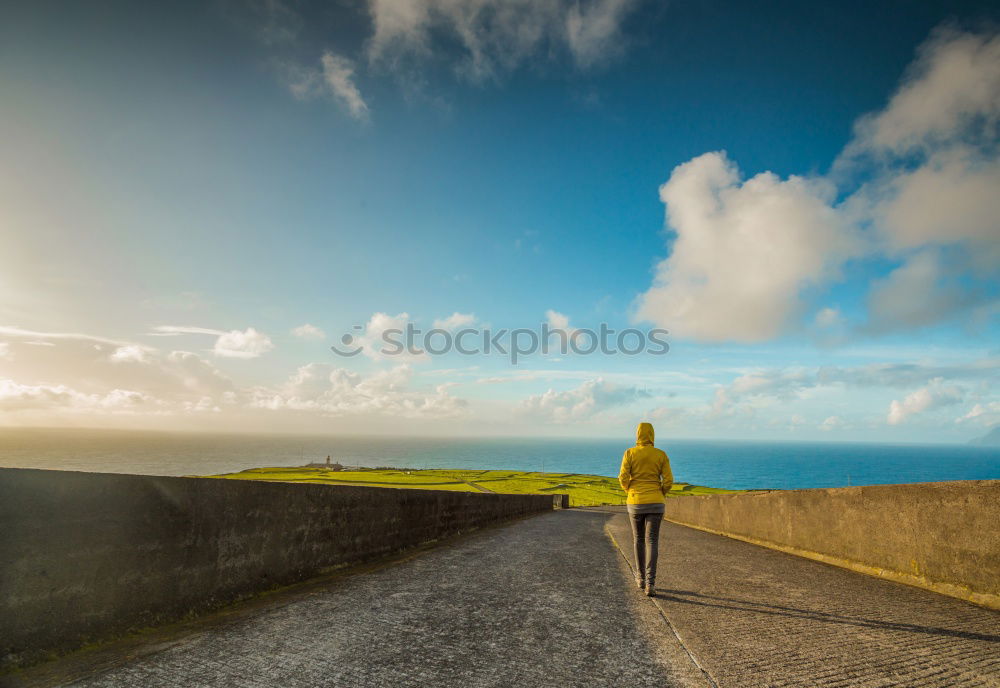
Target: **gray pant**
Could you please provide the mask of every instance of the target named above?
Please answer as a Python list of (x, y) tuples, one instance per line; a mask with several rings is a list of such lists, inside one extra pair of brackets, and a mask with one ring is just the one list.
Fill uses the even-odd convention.
[(655, 581), (658, 552), (658, 538), (661, 524), (664, 516), (662, 513), (634, 513), (629, 515), (632, 528), (637, 577), (652, 585)]

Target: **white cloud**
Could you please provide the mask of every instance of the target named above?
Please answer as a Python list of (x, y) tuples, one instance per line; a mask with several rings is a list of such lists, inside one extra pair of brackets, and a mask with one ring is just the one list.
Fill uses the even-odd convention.
[(455, 312), (446, 318), (433, 320), (433, 328), (438, 329), (442, 329), (452, 331), (465, 327), (469, 327), (475, 323), (476, 319), (474, 314)]
[(552, 309), (546, 311), (546, 318), (549, 325), (552, 330), (557, 330), (561, 331), (572, 332), (572, 328), (570, 326), (569, 317)]
[(463, 54), (455, 67), (457, 73), (474, 82), (496, 80), (533, 58), (550, 56), (561, 51), (568, 53), (578, 68), (589, 69), (608, 62), (620, 53), (624, 42), (620, 26), (637, 2), (632, 0), (411, 0), (368, 0), (375, 31), (367, 47), (370, 62), (400, 68), (404, 63), (429, 60), (445, 51), (445, 46), (459, 46)]
[(273, 349), (273, 345), (269, 337), (251, 327), (243, 331), (235, 330), (223, 334), (219, 336), (213, 348), (213, 352), (218, 356), (230, 358), (241, 358), (246, 359), (255, 358)]
[(369, 109), (354, 82), (354, 67), (351, 61), (328, 51), (323, 54), (321, 59), (322, 71), (322, 78), (331, 95), (344, 104), (355, 119), (363, 120), (367, 118)]
[(984, 403), (977, 403), (965, 414), (955, 419), (955, 423), (963, 423), (987, 427), (992, 427), (1000, 422), (1000, 402), (995, 401)]
[(637, 387), (620, 385), (608, 382), (601, 377), (585, 382), (578, 388), (562, 392), (557, 392), (551, 389), (542, 394), (532, 396), (522, 401), (519, 409), (523, 415), (558, 423), (572, 422), (586, 419), (612, 408), (625, 405), (637, 400), (652, 396), (646, 391)]
[(872, 328), (884, 329), (918, 327), (959, 315), (980, 304), (989, 310), (989, 289), (982, 288), (997, 276), (1000, 260), (1000, 166), (996, 142), (1000, 127), (1000, 33), (973, 34), (939, 30), (927, 43), (885, 109), (858, 121), (856, 137), (837, 164), (842, 170), (867, 169), (872, 180), (861, 188), (847, 204), (860, 221), (870, 223), (890, 256), (901, 257), (904, 265), (872, 291)]
[(156, 400), (149, 396), (140, 392), (121, 389), (114, 389), (104, 394), (88, 394), (64, 385), (38, 384), (34, 385), (20, 384), (10, 379), (0, 379), (0, 410), (7, 412), (15, 412), (60, 411), (117, 413), (134, 412), (141, 406), (154, 404)]
[[(971, 395), (976, 385), (995, 386), (1000, 383), (1000, 361), (994, 358), (985, 358), (951, 365), (899, 364), (873, 364), (850, 367), (823, 366), (806, 368), (798, 367), (763, 369), (738, 375), (729, 384), (717, 387), (705, 414), (710, 418), (747, 417), (767, 408), (792, 407), (798, 412), (804, 403), (813, 402), (820, 409), (826, 408), (832, 396), (857, 391), (879, 389), (913, 391), (902, 401), (894, 401), (891, 410), (894, 426), (909, 415), (957, 401)], [(858, 399), (873, 398), (869, 391), (854, 396)], [(920, 406), (930, 401), (930, 406)]]
[[(547, 351), (551, 345), (556, 344), (555, 352), (564, 355), (568, 354), (572, 351), (571, 342), (581, 350), (585, 350), (592, 343), (580, 341), (586, 334), (571, 325), (569, 316), (549, 308), (545, 314), (550, 333), (561, 335), (554, 343), (550, 336), (544, 343), (543, 351)], [(558, 357), (550, 360), (560, 360)]]
[(448, 384), (437, 385), (432, 391), (411, 388), (412, 370), (408, 365), (402, 365), (364, 377), (358, 373), (326, 364), (313, 363), (298, 369), (285, 385), (276, 390), (259, 389), (254, 394), (253, 406), (275, 410), (315, 411), (330, 416), (369, 414), (408, 418), (444, 418), (465, 415), (467, 402), (450, 394)]
[[(804, 290), (826, 286), (846, 260), (859, 257), (890, 258), (903, 264), (891, 276), (875, 284), (870, 297), (869, 332), (921, 327), (952, 317), (988, 318), (997, 311), (994, 285), (1000, 265), (1000, 164), (996, 142), (1000, 128), (1000, 34), (939, 31), (925, 44), (885, 109), (859, 119), (854, 138), (841, 154), (829, 179), (781, 178), (766, 172), (742, 183), (737, 169), (722, 153), (707, 153), (675, 168), (659, 192), (667, 210), (668, 227), (677, 234), (669, 257), (659, 265), (653, 286), (640, 297), (637, 315), (685, 337), (707, 340), (761, 341), (781, 335), (793, 324)], [(838, 181), (841, 195), (850, 190), (854, 179), (869, 179), (834, 207)]]
[(856, 140), (845, 152), (850, 155), (874, 152), (885, 154), (902, 155), (953, 141), (972, 129), (986, 136), (995, 135), (1000, 113), (1000, 38), (996, 33), (988, 34), (963, 33), (952, 30), (937, 31), (919, 50), (917, 59), (910, 67), (900, 86), (883, 111), (861, 119), (856, 126)]
[(274, 345), (269, 337), (252, 327), (242, 331), (238, 330), (227, 331), (209, 328), (182, 326), (158, 326), (153, 328), (152, 334), (158, 336), (177, 336), (187, 334), (217, 336), (216, 342), (213, 347), (213, 353), (217, 356), (228, 358), (238, 358), (247, 359), (256, 358), (273, 349)]
[(211, 363), (192, 352), (182, 351), (172, 351), (165, 356), (160, 365), (162, 371), (168, 375), (172, 380), (179, 382), (184, 390), (196, 394), (200, 397), (209, 396), (220, 398), (232, 393), (234, 388), (234, 383), (224, 375)]
[(321, 329), (311, 324), (306, 323), (291, 330), (291, 334), (296, 337), (301, 339), (312, 340), (324, 339), (326, 336), (325, 332)]
[(914, 171), (894, 173), (880, 186), (866, 192), (873, 196), (871, 214), (892, 250), (900, 252), (928, 245), (945, 245), (965, 242), (974, 246), (987, 246), (994, 250), (1000, 237), (997, 219), (1000, 215), (1000, 195), (995, 192), (1000, 186), (1000, 161), (989, 159), (963, 146), (936, 153)]
[(567, 42), (577, 64), (583, 68), (588, 68), (617, 55), (621, 51), (623, 40), (621, 33), (621, 25), (628, 13), (637, 3), (633, 0), (596, 0), (588, 4), (578, 3), (569, 6), (566, 20)]
[(186, 334), (202, 334), (219, 336), (225, 333), (223, 330), (208, 328), (185, 326), (155, 326), (150, 334), (152, 336), (178, 336)]
[(826, 418), (819, 426), (820, 430), (827, 431), (836, 430), (844, 425), (843, 419), (834, 415)]
[(641, 297), (637, 316), (681, 336), (707, 340), (761, 341), (779, 335), (799, 309), (799, 291), (809, 285), (823, 284), (836, 274), (840, 263), (855, 252), (857, 244), (849, 227), (830, 206), (834, 191), (828, 183), (794, 176), (784, 180), (765, 172), (741, 183), (739, 170), (721, 153), (707, 153), (675, 168), (669, 180), (659, 190), (666, 207), (668, 225), (677, 233), (670, 256), (658, 266), (654, 285)]
[(937, 378), (928, 385), (917, 390), (906, 396), (903, 401), (893, 400), (890, 404), (886, 422), (891, 425), (898, 425), (906, 421), (910, 417), (943, 406), (960, 402), (964, 396), (962, 390), (957, 387), (944, 385), (941, 378)]
[(954, 284), (948, 284), (948, 273), (941, 267), (937, 254), (928, 250), (913, 255), (901, 266), (884, 278), (873, 282), (868, 300), (869, 312), (867, 329), (875, 332), (929, 325), (957, 314), (967, 307), (976, 304), (975, 295)]
[(728, 397), (741, 398), (760, 395), (769, 395), (781, 398), (794, 398), (800, 394), (802, 390), (815, 384), (813, 376), (801, 369), (782, 370), (742, 374), (732, 381), (727, 390)]
[(284, 69), (289, 89), (295, 97), (302, 99), (324, 96), (328, 96), (346, 108), (353, 118), (360, 121), (368, 120), (369, 114), (369, 106), (362, 96), (355, 82), (355, 65), (351, 60), (327, 50), (321, 55), (318, 68), (308, 68), (295, 64), (286, 64)]
[[(822, 366), (814, 371), (815, 385), (841, 385), (861, 387), (885, 387), (903, 389), (926, 384), (937, 377), (947, 380), (971, 382), (996, 380), (1000, 384), (1000, 358), (988, 357), (953, 364), (937, 365), (908, 363), (872, 364), (852, 367)], [(782, 375), (784, 371), (769, 371), (777, 375)]]
[(12, 356), (9, 343), (5, 342), (0, 342), (0, 359), (12, 358)]
[(120, 346), (109, 356), (109, 360), (116, 363), (127, 362), (143, 362), (147, 360), (149, 351), (145, 348), (137, 345)]
[(354, 335), (352, 341), (344, 345), (342, 349), (351, 350), (360, 346), (364, 355), (374, 360), (389, 360), (399, 362), (418, 362), (428, 360), (428, 356), (420, 348), (422, 337), (414, 337), (413, 350), (421, 353), (412, 353), (406, 346), (406, 332), (411, 323), (409, 314), (405, 312), (394, 315), (376, 311), (362, 328), (360, 334)]
[(475, 380), (475, 384), (485, 384), (489, 385), (528, 382), (538, 380), (541, 376), (528, 371), (514, 371), (511, 375), (483, 377)]
[(55, 332), (46, 332), (30, 330), (12, 326), (0, 326), (0, 334), (13, 338), (30, 340), (25, 343), (43, 346), (51, 345), (55, 341), (63, 340), (68, 341), (80, 341), (117, 346), (138, 346), (133, 343), (109, 338), (79, 333)]
[[(70, 400), (63, 406), (71, 406), (74, 399), (84, 405), (99, 408), (94, 399), (103, 399), (116, 389), (133, 391), (147, 400), (156, 399), (155, 412), (162, 413), (189, 401), (193, 397), (212, 396), (217, 398), (234, 390), (233, 382), (195, 353), (176, 351), (165, 354), (152, 347), (87, 334), (31, 331), (7, 328), (16, 332), (13, 348), (18, 347), (17, 380), (12, 382), (34, 392), (22, 394), (25, 398)], [(155, 407), (145, 402), (141, 410), (147, 411)]]

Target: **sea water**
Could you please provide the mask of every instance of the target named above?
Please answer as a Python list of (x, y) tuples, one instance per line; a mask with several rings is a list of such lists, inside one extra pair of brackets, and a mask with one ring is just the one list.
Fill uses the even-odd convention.
[[(622, 453), (631, 443), (626, 439), (430, 438), (199, 434), (49, 429), (0, 429), (0, 466), (160, 475), (207, 475), (265, 466), (296, 466), (330, 459), (345, 465), (376, 467), (493, 469), (617, 475)], [(676, 481), (731, 489), (765, 488), (785, 489), (977, 479), (1000, 479), (1000, 448), (959, 445), (916, 445), (825, 442), (704, 441), (668, 439), (657, 444), (668, 452)]]

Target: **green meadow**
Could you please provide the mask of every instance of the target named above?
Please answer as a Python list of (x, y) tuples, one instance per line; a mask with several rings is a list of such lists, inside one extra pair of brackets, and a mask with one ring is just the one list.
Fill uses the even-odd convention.
[[(597, 475), (490, 470), (425, 469), (421, 470), (372, 469), (335, 471), (320, 467), (277, 467), (249, 469), (241, 472), (206, 477), (225, 479), (251, 480), (411, 489), (423, 489), (488, 492), (510, 494), (569, 494), (571, 506), (621, 505), (625, 503), (625, 496), (615, 478)], [(675, 482), (667, 497), (681, 497), (691, 495), (739, 492)]]

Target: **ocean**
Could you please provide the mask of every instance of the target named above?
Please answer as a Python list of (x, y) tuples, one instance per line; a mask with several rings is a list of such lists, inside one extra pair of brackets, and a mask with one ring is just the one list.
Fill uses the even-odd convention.
[[(53, 429), (0, 429), (0, 466), (160, 475), (207, 475), (265, 466), (297, 466), (331, 457), (333, 462), (370, 467), (498, 469), (617, 475), (622, 453), (629, 445), (627, 437), (620, 440), (590, 439), (341, 437), (278, 435), (238, 435)], [(975, 479), (1000, 479), (1000, 448), (957, 445), (907, 445), (899, 444), (670, 440), (657, 444), (668, 452), (676, 481), (732, 489), (769, 488), (788, 489)]]

